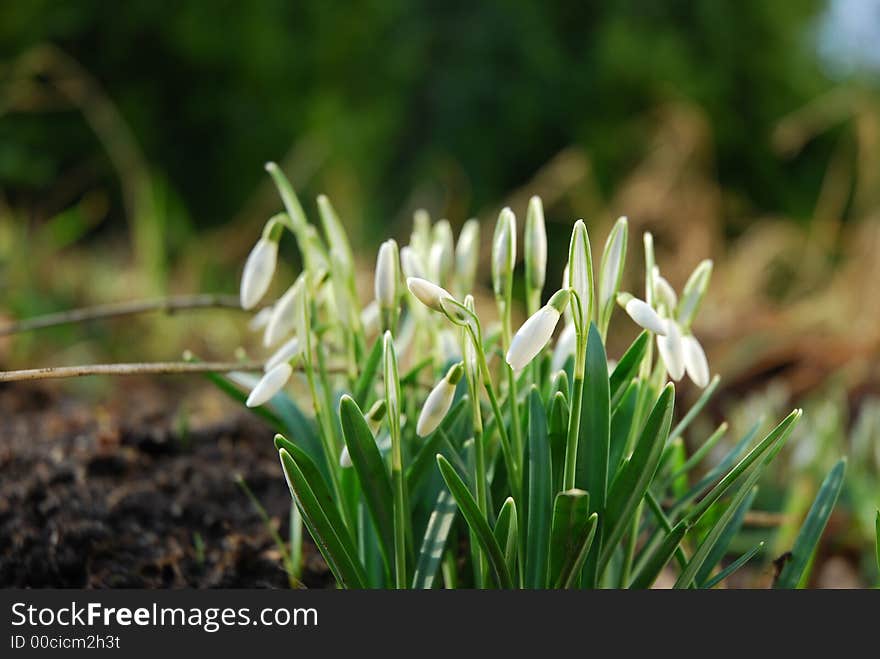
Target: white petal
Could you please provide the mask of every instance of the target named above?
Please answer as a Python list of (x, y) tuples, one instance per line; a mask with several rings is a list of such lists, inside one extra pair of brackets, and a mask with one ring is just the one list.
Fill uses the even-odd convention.
[(296, 328), (297, 315), (301, 310), (297, 308), (301, 300), (302, 291), (305, 284), (304, 280), (301, 276), (284, 294), (273, 307), (273, 312), (265, 329), (263, 342), (265, 347), (274, 346), (292, 332)]
[(710, 371), (705, 353), (701, 345), (693, 335), (688, 335), (682, 338), (685, 368), (688, 375), (697, 386), (704, 388), (709, 384), (710, 378)]
[(674, 320), (670, 319), (666, 321), (666, 336), (657, 335), (657, 345), (662, 359), (671, 378), (676, 381), (680, 381), (685, 372), (684, 354), (682, 340), (680, 330)]
[(548, 251), (547, 236), (542, 203), (540, 197), (534, 196), (529, 200), (525, 233), (525, 259), (527, 277), (534, 288), (540, 291), (544, 286), (546, 277), (547, 255)]
[(286, 342), (267, 359), (264, 365), (264, 372), (268, 372), (278, 365), (282, 363), (288, 362), (300, 353), (301, 349), (300, 342), (298, 337), (293, 337)]
[(658, 315), (650, 305), (636, 297), (627, 302), (625, 309), (632, 320), (642, 327), (661, 336), (666, 334), (667, 330), (663, 320)]
[(574, 354), (576, 347), (576, 342), (577, 338), (575, 325), (570, 321), (564, 328), (558, 337), (554, 351), (551, 364), (551, 372), (555, 373), (563, 369), (567, 360)]
[(440, 424), (451, 406), (454, 396), (456, 387), (443, 378), (429, 394), (424, 404), (417, 423), (416, 433), (421, 437), (425, 437), (433, 432)]
[(340, 454), (339, 462), (340, 468), (351, 468), (353, 465), (349, 451), (347, 445), (344, 445)]
[(667, 308), (669, 314), (672, 314), (677, 306), (677, 296), (672, 286), (660, 273), (659, 269), (655, 265), (654, 272), (654, 284), (655, 292), (658, 298)]
[(277, 259), (278, 243), (261, 237), (251, 251), (246, 261), (242, 276), (240, 290), (240, 300), (242, 308), (247, 309), (253, 308), (265, 294), (269, 287), (276, 265)]
[(251, 392), (246, 402), (247, 407), (256, 407), (261, 405), (268, 401), (279, 391), (283, 388), (291, 376), (292, 372), (292, 368), (290, 364), (286, 363), (281, 363), (263, 376)]
[(452, 298), (451, 294), (441, 287), (427, 280), (415, 277), (411, 277), (407, 279), (407, 285), (411, 293), (423, 304), (429, 308), (439, 312), (443, 311), (439, 301), (443, 298)]
[(248, 323), (248, 328), (255, 332), (266, 327), (271, 317), (273, 306), (266, 306), (261, 309), (252, 317)]
[(462, 227), (455, 250), (456, 269), (459, 280), (464, 289), (461, 293), (468, 292), (473, 285), (479, 260), (479, 221), (470, 218)]
[(404, 246), (400, 251), (401, 266), (403, 273), (407, 278), (414, 277), (425, 278), (424, 270), (414, 249), (410, 246)]
[(398, 253), (395, 241), (389, 240), (382, 243), (378, 254), (374, 285), (375, 298), (382, 308), (392, 308), (396, 306), (397, 301)]
[[(569, 263), (568, 278), (571, 286), (577, 294), (580, 301), (582, 313), (587, 314), (591, 306), (593, 292), (592, 287), (592, 261), (590, 244), (586, 227), (582, 219), (575, 223), (572, 233), (570, 248), (571, 259)], [(590, 319), (580, 319), (588, 321)]]
[(506, 357), (507, 361), (514, 370), (520, 370), (531, 361), (547, 345), (560, 318), (560, 312), (551, 306), (544, 306), (525, 321), (513, 338)]

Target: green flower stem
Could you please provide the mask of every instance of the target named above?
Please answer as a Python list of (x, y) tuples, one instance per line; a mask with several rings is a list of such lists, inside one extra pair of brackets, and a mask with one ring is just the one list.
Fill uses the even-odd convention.
[[(572, 290), (573, 315), (576, 325), (576, 345), (573, 387), (566, 441), (565, 459), (563, 477), (563, 490), (567, 491), (575, 487), (575, 480), (577, 464), (577, 455), (583, 392), (586, 355), (587, 337), (589, 322), (582, 314), (581, 302), (577, 294)], [(584, 318), (580, 322), (578, 318)]]
[(394, 538), (395, 556), (394, 560), (395, 576), (395, 588), (400, 589), (406, 589), (408, 585), (406, 569), (406, 529), (407, 519), (405, 481), (402, 465), (402, 455), (400, 431), (398, 424), (391, 424), (390, 432), (391, 440), (391, 462), (392, 488), (394, 516)]
[[(517, 464), (522, 464), (524, 459), (523, 455), (524, 451), (518, 404), (517, 385), (515, 373), (506, 360), (504, 364), (508, 379), (508, 401), (510, 408), (512, 432), (512, 446)], [(510, 303), (504, 302), (502, 306), (502, 345), (505, 355), (510, 346), (512, 336)]]
[(629, 584), (630, 580), (638, 538), (643, 506), (643, 502), (640, 502), (633, 517), (625, 549), (623, 565), (621, 569), (619, 586), (624, 588)]

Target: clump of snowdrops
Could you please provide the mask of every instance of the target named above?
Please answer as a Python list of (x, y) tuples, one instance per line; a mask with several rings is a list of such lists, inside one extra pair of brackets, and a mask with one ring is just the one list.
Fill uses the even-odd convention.
[[(357, 295), (355, 257), (343, 225), (326, 196), (316, 200), (321, 229), (310, 223), (290, 184), (275, 164), (266, 165), (278, 188), (285, 210), (269, 220), (246, 262), (241, 282), (241, 306), (255, 309), (271, 286), (282, 236), (292, 233), (302, 257), (303, 271), (281, 297), (255, 314), (251, 324), (268, 350), (264, 375), (252, 384), (246, 405), (259, 409), (285, 430), (274, 439), (296, 509), (293, 521), (305, 525), (341, 588), (519, 588), (651, 587), (665, 569), (680, 588), (712, 587), (761, 551), (762, 543), (722, 568), (721, 563), (753, 499), (760, 473), (781, 449), (802, 413), (795, 409), (763, 438), (754, 429), (713, 465), (701, 465), (728, 430), (724, 423), (689, 456), (682, 435), (717, 387), (692, 326), (710, 282), (712, 262), (699, 263), (679, 295), (662, 275), (655, 261), (651, 234), (643, 235), (645, 284), (643, 292), (620, 292), (629, 238), (626, 217), (614, 224), (595, 269), (587, 225), (574, 222), (568, 253), (549, 255), (541, 200), (533, 196), (526, 212), (523, 256), (525, 299), (516, 301), (511, 293), (518, 260), (516, 216), (509, 207), (500, 211), (492, 241), (492, 283), (500, 322), (490, 327), (480, 321), (472, 295), (479, 258), (480, 224), (468, 219), (455, 241), (450, 223), (417, 211), (409, 244), (400, 249), (394, 239), (382, 243), (375, 266), (374, 298), (363, 309)], [(828, 476), (776, 583), (782, 587), (800, 583), (840, 487), (842, 463)], [(611, 362), (604, 346), (612, 316), (619, 307), (643, 330), (626, 351)], [(675, 382), (687, 376), (704, 392), (690, 410), (675, 414)], [(564, 280), (556, 291), (546, 280), (547, 259), (568, 259)], [(518, 329), (512, 327), (512, 309), (523, 302), (530, 316)]]

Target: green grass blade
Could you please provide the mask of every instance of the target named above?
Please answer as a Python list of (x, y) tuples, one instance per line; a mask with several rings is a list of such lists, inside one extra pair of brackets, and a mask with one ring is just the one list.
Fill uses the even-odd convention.
[(486, 555), (495, 575), (496, 582), (499, 587), (507, 589), (514, 587), (512, 582), (503, 551), (496, 540), (487, 521), (480, 511), (473, 497), (465, 484), (452, 466), (442, 455), (437, 455), (437, 462), (442, 475), (464, 518)]
[(516, 573), (517, 551), (517, 535), (518, 531), (517, 514), (515, 503), (512, 497), (508, 497), (503, 504), (498, 517), (493, 534), (496, 540), (503, 551), (507, 568), (512, 578)]
[(537, 387), (532, 387), (529, 396), (528, 473), (528, 526), (526, 554), (525, 585), (530, 588), (545, 588), (547, 581), (547, 573), (553, 488), (552, 481), (552, 468), (546, 416), (541, 398)]
[(728, 566), (719, 572), (705, 583), (701, 588), (708, 589), (712, 589), (730, 576), (743, 566), (762, 549), (765, 543), (761, 541), (749, 551), (741, 556)]
[(632, 516), (638, 505), (644, 497), (657, 469), (661, 455), (667, 439), (671, 421), (674, 398), (674, 386), (670, 383), (664, 389), (653, 408), (647, 420), (631, 457), (621, 468), (609, 491), (604, 524), (606, 531), (599, 563), (600, 574), (610, 559), (616, 545), (629, 527)]
[(846, 459), (841, 459), (832, 469), (824, 480), (795, 541), (791, 554), (791, 558), (784, 566), (773, 588), (789, 589), (798, 587), (823, 533), (843, 485), (846, 466)]
[(652, 585), (678, 549), (681, 542), (689, 527), (687, 523), (683, 521), (677, 524), (667, 535), (633, 579), (629, 587), (633, 589), (647, 589)]
[(666, 483), (672, 483), (681, 476), (685, 474), (702, 461), (702, 460), (708, 453), (723, 437), (726, 433), (728, 426), (727, 422), (722, 422), (718, 427), (700, 447), (675, 471), (666, 479)]
[(779, 450), (787, 439), (802, 414), (802, 410), (794, 410), (781, 422), (730, 470), (688, 513), (685, 517), (694, 525), (710, 507), (716, 501), (758, 460), (764, 456), (774, 454)]
[(616, 406), (638, 370), (642, 362), (649, 343), (649, 335), (648, 331), (643, 331), (628, 348), (615, 367), (609, 379), (611, 406)]
[(413, 582), (413, 589), (429, 589), (433, 587), (438, 569), (441, 563), (447, 540), (454, 521), (457, 509), (455, 501), (448, 490), (442, 489), (438, 494), (437, 501), (429, 519), (428, 525), (422, 542)]
[(731, 543), (742, 527), (746, 514), (751, 507), (758, 489), (754, 487), (740, 505), (724, 532), (720, 536), (700, 569), (696, 575), (695, 580), (699, 587), (704, 587), (711, 576), (712, 572), (725, 556)]
[(360, 409), (354, 399), (345, 394), (340, 401), (339, 412), (343, 436), (367, 506), (377, 531), (384, 559), (390, 571), (394, 551), (393, 524), (393, 499), (389, 475), (372, 433)]
[(558, 494), (555, 498), (551, 528), (551, 537), (549, 561), (549, 570), (550, 582), (556, 588), (569, 588), (576, 582), (591, 545), (596, 531), (598, 516), (594, 513), (590, 515), (590, 495), (583, 490), (573, 489)]
[(637, 382), (631, 382), (624, 393), (619, 405), (615, 409), (611, 419), (610, 428), (609, 469), (609, 477), (612, 481), (617, 473), (624, 455), (635, 412), (639, 391), (639, 386)]
[[(366, 588), (367, 581), (362, 567), (357, 560), (353, 545), (335, 506), (322, 505), (321, 501), (329, 492), (313, 464), (309, 465), (310, 459), (302, 452), (295, 460), (285, 448), (280, 448), (279, 454), (283, 469), (291, 494), (302, 512), (303, 518), (318, 547), (340, 585), (345, 588)], [(305, 471), (311, 473), (313, 480), (317, 475), (317, 480), (310, 481), (300, 467), (301, 463), (305, 467)]]
[(354, 397), (359, 406), (366, 407), (379, 367), (382, 362), (383, 352), (383, 342), (380, 335), (375, 341), (367, 357), (364, 367), (359, 376), (355, 384), (354, 391)]
[(610, 434), (609, 386), (607, 363), (604, 346), (598, 330), (592, 323), (589, 329), (585, 367), (585, 375), (581, 410), (577, 468), (575, 481), (576, 487), (589, 492), (592, 510), (600, 512), (604, 508), (607, 488)]

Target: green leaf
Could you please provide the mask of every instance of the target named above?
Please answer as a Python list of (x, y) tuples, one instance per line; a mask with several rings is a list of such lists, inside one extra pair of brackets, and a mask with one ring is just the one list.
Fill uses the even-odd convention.
[(280, 448), (279, 454), (283, 469), (291, 494), (299, 507), (304, 521), (323, 556), (339, 584), (345, 588), (366, 588), (367, 579), (359, 562), (350, 537), (335, 506), (326, 504), (329, 491), (317, 469), (305, 453), (300, 451), (295, 460), (286, 448)]
[(493, 570), (498, 587), (509, 589), (513, 587), (511, 578), (504, 555), (487, 521), (480, 511), (473, 497), (465, 484), (452, 466), (442, 455), (437, 455), (437, 462), (444, 480), (457, 503), (467, 523), (486, 555)]
[(372, 433), (360, 409), (354, 399), (344, 394), (339, 405), (339, 412), (344, 440), (348, 448), (354, 470), (357, 474), (367, 507), (377, 530), (384, 558), (390, 570), (394, 550), (393, 525), (393, 499), (389, 475)]
[(723, 581), (734, 573), (744, 565), (763, 548), (765, 542), (761, 541), (749, 551), (741, 556), (706, 582), (702, 587), (706, 589), (711, 589)]
[(662, 570), (676, 552), (684, 536), (690, 528), (686, 522), (682, 521), (677, 524), (666, 536), (644, 565), (635, 576), (629, 587), (633, 589), (642, 589), (649, 588), (656, 580)]
[(450, 439), (447, 432), (459, 419), (464, 410), (468, 408), (470, 400), (468, 396), (463, 396), (451, 409), (441, 423), (437, 430), (429, 436), (405, 469), (408, 492), (414, 492), (433, 461), (440, 447)]
[(550, 449), (552, 472), (552, 491), (558, 491), (561, 487), (563, 476), (569, 408), (564, 395), (558, 391), (551, 401), (548, 425), (548, 442)]
[(610, 426), (609, 471), (609, 478), (613, 479), (617, 473), (626, 449), (627, 442), (633, 421), (639, 392), (639, 383), (631, 382), (624, 393), (619, 405), (615, 409), (611, 419)]
[(382, 360), (383, 354), (383, 343), (381, 335), (374, 342), (373, 346), (370, 351), (363, 368), (354, 388), (354, 397), (360, 406), (366, 406)]
[(496, 540), (503, 551), (508, 571), (512, 575), (516, 574), (517, 545), (517, 513), (515, 503), (512, 497), (508, 497), (502, 506), (493, 532)]
[(528, 477), (528, 505), (525, 583), (528, 588), (545, 588), (547, 580), (547, 568), (552, 508), (552, 468), (545, 410), (538, 389), (533, 386), (529, 394)]
[(875, 543), (876, 557), (878, 570), (880, 570), (880, 510), (878, 510), (875, 521), (876, 545)]
[(789, 589), (798, 587), (805, 572), (808, 564), (818, 544), (842, 488), (846, 466), (846, 459), (841, 459), (832, 469), (824, 480), (795, 541), (791, 554), (791, 559), (786, 563), (773, 588)]
[(583, 490), (573, 489), (557, 494), (554, 504), (551, 528), (551, 538), (549, 562), (549, 576), (554, 588), (570, 588), (576, 581), (586, 558), (596, 531), (598, 517), (596, 513), (590, 514), (590, 495)]
[(610, 559), (616, 545), (630, 525), (631, 517), (644, 497), (657, 469), (661, 455), (667, 439), (671, 421), (674, 398), (674, 386), (670, 382), (664, 389), (653, 408), (646, 422), (632, 455), (621, 468), (610, 489), (605, 513), (604, 528), (607, 529), (599, 562), (600, 574)]
[(649, 343), (649, 335), (648, 331), (642, 331), (620, 359), (610, 377), (610, 397), (612, 406), (616, 406), (631, 381), (636, 374), (643, 359)]
[(438, 568), (441, 562), (446, 543), (455, 518), (457, 507), (455, 501), (448, 490), (442, 489), (438, 494), (437, 500), (428, 522), (419, 555), (413, 583), (413, 589), (429, 589), (433, 587)]
[(576, 486), (589, 492), (592, 512), (604, 510), (607, 489), (610, 434), (609, 384), (607, 364), (604, 346), (599, 332), (595, 325), (591, 323), (588, 336), (585, 369), (585, 375), (582, 400), (576, 476), (575, 481)]
[(713, 570), (724, 557), (731, 543), (741, 529), (746, 514), (751, 507), (758, 488), (753, 488), (740, 505), (736, 511), (730, 523), (718, 539), (695, 578), (696, 583), (702, 588), (709, 579)]

